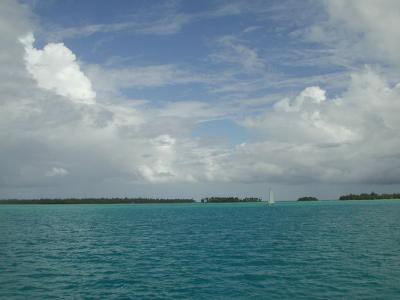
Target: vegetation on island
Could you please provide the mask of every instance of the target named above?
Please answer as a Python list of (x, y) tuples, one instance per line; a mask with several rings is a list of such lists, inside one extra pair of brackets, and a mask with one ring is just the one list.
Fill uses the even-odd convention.
[(400, 193), (384, 194), (378, 194), (373, 192), (369, 194), (365, 193), (359, 194), (352, 194), (340, 196), (339, 200), (367, 200), (386, 199), (400, 199)]
[(318, 198), (310, 196), (304, 196), (306, 197), (302, 197), (298, 198), (297, 202), (298, 201), (318, 201)]
[[(0, 204), (160, 204), (183, 203), (193, 203), (197, 202), (193, 199), (177, 198), (170, 199), (154, 198), (130, 198), (126, 197), (124, 198), (66, 198), (54, 199), (50, 198), (38, 199), (12, 199), (0, 200)], [(259, 198), (253, 197), (238, 198), (240, 197), (210, 197), (201, 199), (201, 203), (224, 203), (247, 202), (258, 202), (263, 201)]]
[[(32, 199), (10, 199), (0, 200), (0, 205), (3, 204), (161, 204), (184, 203), (195, 203), (195, 199), (179, 198), (127, 198), (129, 197), (121, 198), (62, 198), (56, 199), (52, 198)], [(363, 200), (386, 199), (400, 199), (400, 193), (387, 194), (389, 193), (379, 194), (372, 192), (373, 193), (352, 194), (340, 196), (339, 200)], [(230, 203), (253, 202), (261, 202), (262, 199), (255, 197), (247, 197), (243, 198), (235, 197), (208, 197), (201, 199), (201, 203)], [(310, 196), (297, 198), (297, 201), (318, 201), (318, 198)]]
[(201, 199), (202, 204), (203, 203), (227, 203), (246, 202), (258, 202), (262, 201), (260, 198), (252, 197), (238, 198), (240, 197), (208, 197)]
[(196, 201), (192, 199), (172, 199), (150, 198), (130, 198), (124, 197), (126, 198), (74, 198), (52, 199), (16, 199), (0, 200), (0, 204), (159, 204), (182, 203), (193, 203)]

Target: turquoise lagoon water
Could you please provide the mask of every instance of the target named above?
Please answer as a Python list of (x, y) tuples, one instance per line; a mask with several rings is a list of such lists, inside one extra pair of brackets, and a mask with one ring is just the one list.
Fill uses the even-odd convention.
[(271, 207), (255, 204), (121, 205), (64, 205), (0, 206), (0, 299), (400, 299), (400, 201), (372, 201), (346, 202), (332, 201), (312, 203), (279, 203)]

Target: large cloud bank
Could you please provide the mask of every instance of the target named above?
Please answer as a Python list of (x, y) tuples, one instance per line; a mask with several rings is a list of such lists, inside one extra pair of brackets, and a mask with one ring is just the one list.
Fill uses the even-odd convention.
[[(0, 187), (43, 186), (95, 182), (116, 178), (137, 182), (184, 182), (215, 181), (238, 182), (263, 182), (267, 181), (293, 183), (315, 182), (400, 183), (400, 86), (374, 67), (365, 66), (353, 72), (345, 91), (334, 97), (329, 97), (329, 92), (318, 86), (305, 87), (297, 96), (276, 100), (272, 107), (240, 119), (233, 119), (234, 108), (228, 106), (225, 113), (220, 107), (198, 102), (167, 103), (160, 108), (149, 105), (135, 105), (120, 101), (98, 101), (92, 82), (82, 69), (74, 53), (65, 44), (47, 44), (42, 49), (35, 47), (31, 24), (17, 21), (30, 18), (28, 12), (12, 2), (2, 2), (0, 11), (1, 23), (0, 30), (1, 66), (7, 66), (0, 69)], [(371, 26), (374, 17), (360, 10), (365, 1), (355, 1), (351, 8), (359, 13), (352, 16), (361, 20), (365, 26), (359, 26), (342, 12), (344, 3), (328, 2), (327, 10), (332, 18), (331, 22), (346, 20), (342, 31), (363, 32), (365, 37), (361, 42), (389, 46), (383, 50), (388, 61), (398, 61), (400, 39), (387, 39), (391, 31), (396, 38), (400, 27), (390, 26), (389, 32), (383, 31), (382, 26)], [(209, 116), (231, 118), (241, 126), (258, 133), (258, 140), (231, 147), (222, 144), (205, 142), (190, 136), (190, 131), (196, 122), (206, 121)], [(400, 18), (395, 19), (390, 5), (379, 5), (367, 0), (376, 10), (374, 14), (389, 15), (385, 22), (399, 23)], [(327, 28), (313, 29), (320, 33)], [(365, 57), (371, 53), (362, 53)]]

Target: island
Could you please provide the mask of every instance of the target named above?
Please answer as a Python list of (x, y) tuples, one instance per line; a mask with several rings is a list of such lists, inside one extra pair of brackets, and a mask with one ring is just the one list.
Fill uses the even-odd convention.
[(14, 199), (0, 200), (0, 204), (15, 204), (19, 205), (28, 204), (161, 204), (184, 203), (193, 203), (197, 202), (193, 199), (175, 199), (147, 198), (129, 198), (73, 198), (51, 199)]
[(310, 196), (304, 196), (306, 197), (302, 197), (298, 198), (297, 202), (298, 201), (318, 201), (318, 198)]
[(400, 193), (394, 193), (390, 194), (386, 193), (382, 194), (378, 194), (374, 192), (372, 192), (368, 194), (367, 193), (357, 194), (352, 194), (340, 196), (339, 200), (375, 200), (394, 199), (400, 199)]
[(260, 202), (263, 200), (262, 199), (255, 197), (247, 197), (243, 198), (235, 197), (209, 197), (201, 199), (202, 204), (203, 203), (230, 203), (249, 202)]
[[(131, 198), (127, 197), (123, 198), (107, 198), (103, 197), (101, 198), (59, 198), (23, 199), (6, 199), (0, 200), (0, 204), (11, 204), (15, 205), (32, 204), (30, 205), (39, 204), (173, 204), (196, 203), (195, 199), (179, 198)], [(262, 199), (255, 197), (247, 197), (243, 198), (235, 197), (209, 197), (201, 199), (201, 203), (228, 203), (251, 202), (261, 202)]]

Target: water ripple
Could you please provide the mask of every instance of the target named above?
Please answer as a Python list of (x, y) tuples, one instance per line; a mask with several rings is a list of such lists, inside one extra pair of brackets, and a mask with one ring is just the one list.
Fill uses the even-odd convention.
[(391, 201), (369, 202), (290, 203), (277, 205), (269, 208), (256, 204), (212, 205), (116, 205), (0, 206), (0, 299), (237, 299), (400, 299), (400, 202)]

